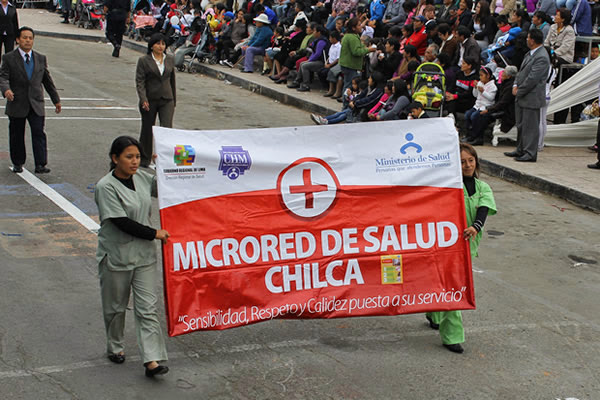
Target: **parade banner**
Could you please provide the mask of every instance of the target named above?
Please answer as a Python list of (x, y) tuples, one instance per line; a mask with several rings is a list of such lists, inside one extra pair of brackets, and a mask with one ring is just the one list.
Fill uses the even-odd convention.
[(458, 137), (450, 118), (322, 126), (311, 126), (248, 130), (188, 131), (154, 127), (159, 204), (162, 228), (171, 234), (163, 249), (164, 284), (169, 336), (174, 336), (201, 330), (219, 330), (280, 318), (329, 318), (401, 314), (475, 308), (469, 245), (461, 236), (466, 224)]

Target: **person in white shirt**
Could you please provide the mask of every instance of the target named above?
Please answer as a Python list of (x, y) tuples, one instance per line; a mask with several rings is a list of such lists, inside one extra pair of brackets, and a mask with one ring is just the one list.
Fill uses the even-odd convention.
[(328, 69), (327, 80), (329, 83), (329, 90), (323, 97), (332, 97), (335, 99), (340, 98), (342, 94), (343, 83), (343, 79), (341, 76), (341, 67), (338, 63), (341, 51), (341, 41), (340, 43), (341, 36), (338, 31), (334, 30), (329, 35), (330, 47), (327, 62), (324, 67)]
[(472, 145), (483, 145), (483, 134), (489, 120), (488, 115), (481, 115), (480, 112), (493, 105), (495, 100), (497, 89), (492, 71), (486, 67), (481, 67), (479, 75), (481, 79), (473, 89), (473, 95), (476, 99), (474, 107), (466, 111), (465, 116), (465, 128), (467, 132), (466, 142)]

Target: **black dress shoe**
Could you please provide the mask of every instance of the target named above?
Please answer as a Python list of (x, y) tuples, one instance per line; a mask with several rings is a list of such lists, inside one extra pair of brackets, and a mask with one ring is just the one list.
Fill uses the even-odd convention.
[(118, 58), (120, 54), (120, 47), (115, 47), (112, 53), (112, 56)]
[(465, 352), (464, 351), (463, 347), (459, 344), (444, 344), (444, 348), (445, 347), (450, 351), (461, 354), (461, 353)]
[(269, 76), (270, 79), (274, 81), (278, 81), (280, 78), (280, 77), (276, 75), (273, 75)]
[(439, 328), (439, 324), (433, 322), (433, 320), (428, 316), (426, 316), (427, 321), (428, 320), (430, 328), (436, 330), (440, 329)]
[(110, 354), (109, 353), (108, 358), (111, 362), (118, 364), (121, 364), (125, 362), (125, 355), (123, 354)]
[(13, 165), (12, 167), (12, 171), (15, 173), (22, 173), (23, 171), (23, 169), (21, 165)]
[(44, 166), (38, 165), (40, 166), (36, 166), (34, 172), (40, 174), (46, 173), (50, 173), (51, 171), (50, 169)]
[(162, 375), (166, 374), (169, 370), (168, 366), (159, 365), (153, 369), (149, 369), (146, 365), (145, 372), (146, 377), (147, 377), (151, 378), (157, 375)]
[(285, 77), (283, 78), (281, 78), (275, 81), (276, 84), (280, 84), (287, 83), (287, 78)]
[(300, 87), (300, 83), (294, 81), (289, 83), (288, 83), (287, 87), (293, 89), (298, 88)]
[(261, 75), (266, 75), (270, 73), (271, 71), (271, 70), (267, 68), (268, 69), (263, 70), (261, 73)]
[(600, 160), (599, 162), (592, 164), (588, 164), (587, 167), (591, 169), (596, 169), (600, 170)]
[(536, 158), (529, 156), (531, 155), (525, 154), (521, 156), (516, 158), (515, 157), (515, 161), (522, 162), (536, 162)]
[(310, 91), (310, 87), (306, 85), (302, 84), (301, 84), (299, 88), (296, 89), (297, 91), (302, 92), (306, 92)]
[(483, 139), (472, 139), (467, 141), (468, 144), (474, 146), (482, 146), (484, 143)]
[(516, 151), (509, 152), (505, 152), (504, 155), (510, 157), (519, 157), (523, 156), (523, 153), (521, 153), (515, 150)]

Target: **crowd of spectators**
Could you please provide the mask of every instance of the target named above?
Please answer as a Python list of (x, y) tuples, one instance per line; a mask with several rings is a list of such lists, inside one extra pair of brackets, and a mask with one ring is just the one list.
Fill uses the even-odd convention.
[[(205, 0), (201, 3), (178, 0), (173, 5), (166, 4), (167, 9), (177, 8), (192, 15), (191, 9), (202, 9), (202, 15), (210, 20), (211, 33), (215, 40), (215, 62), (232, 67), (237, 65), (245, 73), (261, 73), (265, 78), (303, 93), (323, 85), (324, 95), (340, 102), (342, 111), (331, 116), (312, 116), (317, 124), (410, 118), (415, 73), (423, 63), (434, 63), (440, 66), (445, 76), (443, 109), (454, 117), (471, 144), (483, 144), (483, 133), (492, 120), (498, 120), (502, 131), (506, 132), (514, 126), (514, 99), (510, 87), (527, 52), (527, 33), (533, 29), (543, 32), (544, 44), (554, 65), (548, 73), (549, 84), (558, 84), (555, 71), (560, 65), (587, 61), (587, 49), (576, 47), (576, 36), (597, 35), (600, 3), (586, 0), (497, 0), (491, 3), (486, 0), (389, 0), (281, 0), (252, 0), (241, 3), (233, 0)], [(555, 114), (555, 123), (565, 122), (566, 112)], [(163, 0), (154, 0), (154, 4), (163, 8)], [(598, 56), (597, 46), (592, 53), (592, 59)], [(566, 69), (562, 81), (570, 77)], [(257, 63), (259, 55), (263, 62)]]

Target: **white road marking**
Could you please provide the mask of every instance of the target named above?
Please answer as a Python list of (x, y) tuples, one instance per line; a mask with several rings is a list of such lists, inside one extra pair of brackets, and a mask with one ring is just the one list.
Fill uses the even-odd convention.
[[(64, 101), (114, 101), (114, 99), (108, 98), (85, 98), (65, 97), (61, 97), (61, 102)], [(51, 101), (51, 99), (49, 98), (45, 98), (46, 101)]]
[(86, 214), (45, 183), (32, 174), (27, 169), (23, 169), (23, 172), (16, 174), (23, 179), (33, 187), (66, 212), (78, 222), (91, 232), (97, 234), (100, 227), (97, 223)]
[[(129, 110), (136, 111), (139, 110), (135, 107), (110, 106), (64, 106), (63, 105), (62, 110)], [(55, 106), (46, 106), (45, 109), (55, 110)]]
[[(269, 343), (251, 343), (234, 346), (213, 347), (196, 351), (184, 352), (173, 352), (168, 355), (170, 360), (213, 356), (221, 354), (228, 354), (245, 353), (262, 350), (271, 350), (281, 348), (289, 348), (314, 347), (322, 344), (319, 338), (298, 340), (291, 340)], [(43, 374), (50, 374), (68, 372), (88, 368), (102, 367), (112, 365), (110, 361), (104, 359), (79, 362), (70, 364), (41, 367), (29, 369), (22, 369), (0, 372), (0, 380), (33, 376)], [(545, 323), (539, 324), (531, 323), (496, 325), (485, 325), (469, 328), (469, 335), (481, 333), (496, 333), (500, 331), (514, 331), (531, 330), (536, 331), (542, 328), (568, 327), (573, 326), (578, 327), (595, 328), (590, 324), (582, 324), (571, 320), (557, 323)], [(357, 343), (381, 343), (398, 342), (407, 337), (437, 336), (436, 332), (428, 328), (424, 328), (401, 333), (393, 333), (374, 336), (370, 335), (350, 337), (345, 337), (344, 340)], [(127, 356), (128, 362), (141, 362), (140, 356)]]

